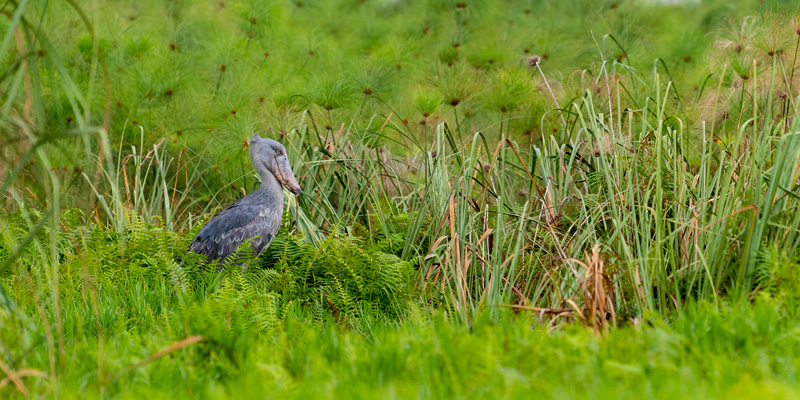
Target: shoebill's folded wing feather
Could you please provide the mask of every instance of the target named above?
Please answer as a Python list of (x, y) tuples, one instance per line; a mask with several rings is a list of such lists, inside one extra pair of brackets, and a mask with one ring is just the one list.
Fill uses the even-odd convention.
[(236, 250), (246, 240), (258, 236), (252, 243), (253, 249), (256, 253), (261, 253), (268, 246), (279, 227), (281, 216), (278, 212), (264, 204), (250, 204), (240, 201), (228, 207), (204, 226), (190, 245), (189, 250), (205, 255), (211, 260), (218, 259), (224, 259)]

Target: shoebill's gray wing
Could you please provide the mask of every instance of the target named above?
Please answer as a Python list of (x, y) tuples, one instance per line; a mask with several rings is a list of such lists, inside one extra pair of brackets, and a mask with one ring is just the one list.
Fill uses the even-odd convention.
[(278, 212), (264, 204), (248, 204), (240, 201), (231, 205), (210, 221), (204, 226), (189, 246), (189, 250), (207, 256), (209, 261), (216, 260), (223, 260), (231, 254), (246, 240), (258, 236), (252, 243), (253, 250), (258, 254), (267, 248), (279, 227), (281, 216)]

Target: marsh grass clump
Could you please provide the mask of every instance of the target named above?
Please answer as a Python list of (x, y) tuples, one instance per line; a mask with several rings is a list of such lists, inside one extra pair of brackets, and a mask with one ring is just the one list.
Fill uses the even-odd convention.
[[(774, 16), (744, 17), (768, 6), (783, 11), (786, 5), (707, 1), (691, 6), (629, 3), (599, 5), (587, 0), (530, 5), (504, 2), (319, 2), (260, 4), (247, 1), (121, 5), (101, 0), (90, 10), (69, 2), (11, 2), (0, 82), (0, 328), (0, 392), (43, 397), (80, 393), (91, 396), (236, 397), (354, 397), (483, 397), (544, 395), (625, 397), (631, 387), (669, 397), (740, 394), (749, 387), (762, 397), (770, 387), (793, 394), (799, 352), (791, 339), (798, 307), (796, 269), (800, 244), (798, 79), (796, 18)], [(231, 265), (210, 265), (185, 252), (190, 237), (218, 210), (259, 187), (246, 155), (253, 131), (283, 142), (304, 192), (286, 201), (283, 226), (268, 252), (258, 257), (245, 246)], [(576, 368), (593, 385), (575, 385)]]
[(516, 111), (525, 104), (529, 102), (533, 85), (528, 72), (518, 68), (504, 68), (498, 70), (491, 75), (490, 81), (492, 86), (487, 96), (487, 105), (493, 110), (504, 114)]
[(445, 104), (455, 107), (470, 99), (475, 93), (479, 84), (479, 76), (463, 62), (460, 62), (454, 66), (445, 68), (440, 67), (433, 78), (433, 83), (437, 88), (441, 94)]
[(414, 91), (413, 98), (413, 103), (419, 113), (425, 118), (426, 118), (434, 114), (443, 102), (441, 95), (434, 89), (430, 88), (419, 88)]
[(359, 72), (353, 77), (352, 85), (359, 89), (366, 96), (374, 95), (381, 98), (390, 96), (392, 88), (391, 82), (394, 77), (391, 67), (376, 61), (373, 61), (357, 68)]
[[(715, 83), (718, 87), (705, 89), (703, 101), (715, 103), (714, 108), (706, 108), (700, 115), (700, 119), (715, 120), (723, 132), (732, 132), (732, 123), (738, 128), (747, 119), (758, 115), (757, 109), (771, 113), (775, 120), (783, 120), (784, 127), (788, 125), (790, 111), (786, 108), (788, 93), (796, 93), (800, 73), (796, 62), (798, 37), (794, 32), (789, 18), (781, 16), (768, 16), (761, 18), (751, 17), (746, 19), (739, 25), (731, 25), (714, 44), (714, 50), (711, 54), (712, 63), (719, 76)], [(783, 72), (775, 77), (769, 72), (779, 67)], [(711, 110), (716, 110), (718, 116), (710, 116)], [(724, 120), (731, 121), (727, 125)], [(758, 109), (753, 107), (754, 102)]]
[(353, 103), (355, 99), (354, 95), (355, 91), (349, 78), (338, 78), (328, 77), (318, 80), (309, 96), (312, 101), (327, 111), (338, 109), (349, 106)]

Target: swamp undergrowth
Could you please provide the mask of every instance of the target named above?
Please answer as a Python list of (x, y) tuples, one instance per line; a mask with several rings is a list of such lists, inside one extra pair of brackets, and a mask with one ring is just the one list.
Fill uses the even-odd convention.
[[(37, 396), (174, 397), (520, 397), (534, 392), (551, 397), (675, 398), (746, 396), (752, 393), (796, 397), (797, 323), (800, 252), (800, 126), (797, 82), (800, 23), (781, 2), (716, 2), (671, 6), (625, 2), (275, 2), (36, 2), (11, 0), (2, 9), (0, 141), (0, 371), (0, 394)], [(255, 189), (259, 183), (247, 160), (248, 139), (256, 130), (283, 143), (304, 193), (288, 197), (281, 233), (263, 256), (240, 251), (241, 266), (205, 265), (184, 251), (192, 237), (219, 208)]]

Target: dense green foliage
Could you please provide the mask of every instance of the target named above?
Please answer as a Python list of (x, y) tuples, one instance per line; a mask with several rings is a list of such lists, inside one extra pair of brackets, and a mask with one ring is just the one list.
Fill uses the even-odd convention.
[[(785, 2), (738, 0), (669, 5), (632, 1), (223, 1), (9, 1), (0, 12), (0, 194), (0, 395), (48, 397), (329, 397), (518, 398), (537, 394), (556, 398), (796, 397), (800, 298), (800, 65), (800, 16)], [(208, 265), (184, 250), (199, 228), (222, 207), (259, 185), (248, 160), (249, 138), (255, 131), (281, 141), (304, 192), (287, 198), (282, 228), (267, 252), (257, 256), (243, 245), (236, 265)]]
[[(385, 323), (365, 314), (357, 327), (343, 327), (328, 319), (319, 320), (291, 304), (276, 315), (264, 312), (272, 306), (270, 299), (227, 290), (228, 285), (242, 283), (241, 275), (233, 274), (216, 292), (201, 302), (154, 304), (134, 283), (103, 288), (120, 299), (112, 304), (119, 309), (110, 310), (99, 300), (103, 330), (101, 335), (92, 334), (92, 311), (84, 311), (86, 331), (66, 335), (65, 367), (55, 387), (45, 380), (29, 381), (28, 389), (35, 393), (52, 395), (54, 389), (67, 398), (143, 398), (383, 398), (528, 398), (532, 395), (555, 398), (719, 398), (797, 398), (797, 370), (800, 357), (800, 325), (772, 301), (762, 300), (756, 304), (728, 307), (694, 306), (670, 323), (651, 313), (599, 338), (584, 328), (566, 326), (551, 331), (528, 317), (477, 318), (471, 327), (453, 325), (440, 315), (413, 308), (403, 323)], [(14, 321), (4, 314), (1, 318), (4, 339), (14, 338), (15, 332), (28, 331), (15, 342), (25, 351), (26, 365), (47, 367), (48, 351), (36, 339), (42, 332), (23, 329), (31, 320)], [(204, 340), (132, 370), (126, 368), (195, 333), (203, 333)], [(127, 320), (120, 316), (142, 313)]]

